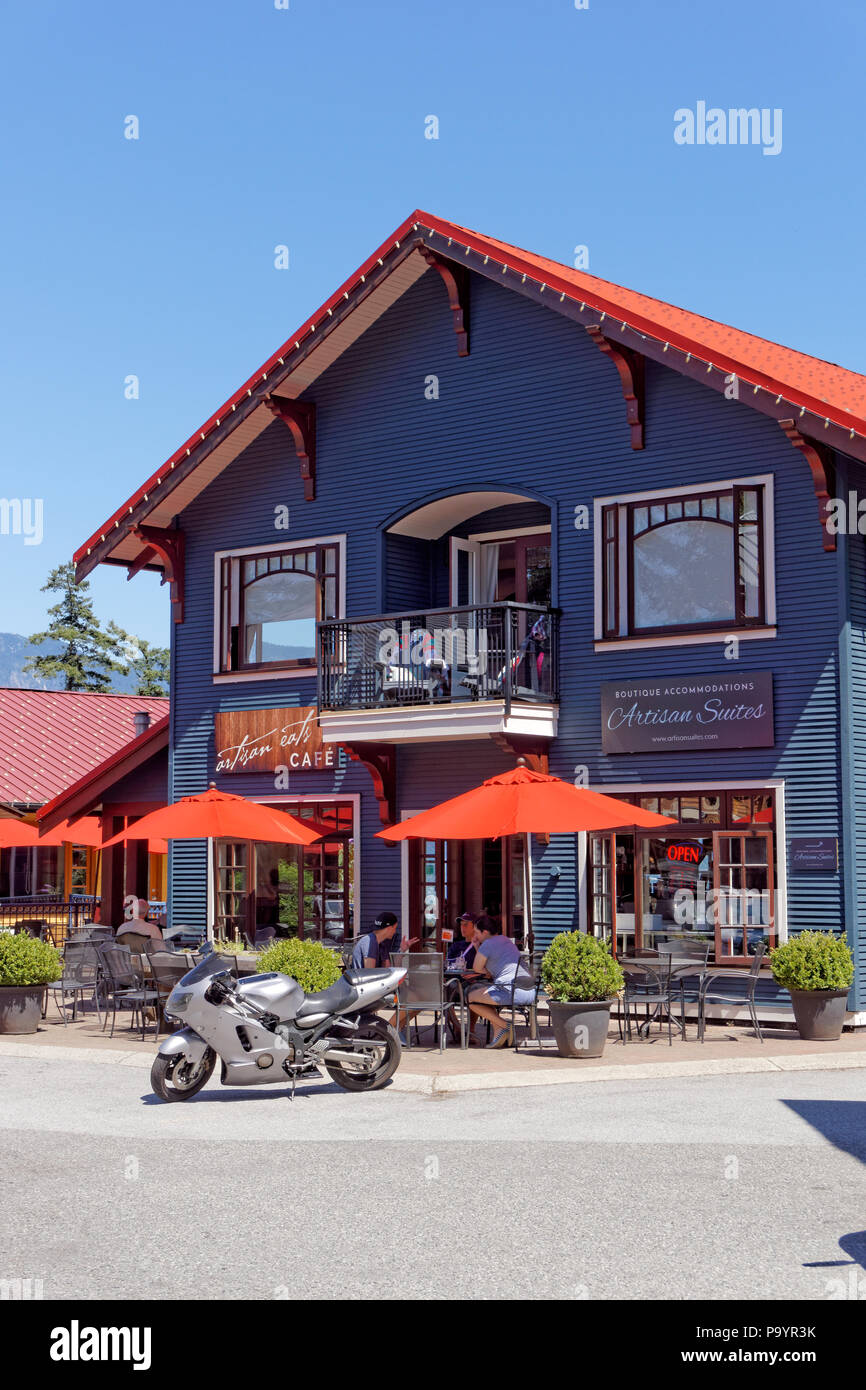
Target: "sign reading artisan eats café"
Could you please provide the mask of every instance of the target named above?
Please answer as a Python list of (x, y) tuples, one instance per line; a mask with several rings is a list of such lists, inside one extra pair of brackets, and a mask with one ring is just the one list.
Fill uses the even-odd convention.
[(331, 770), (337, 766), (337, 745), (323, 743), (315, 706), (296, 706), (277, 709), (238, 710), (218, 712), (215, 717), (216, 773), (236, 773), (256, 771), (274, 771), (284, 766), (291, 772)]
[(601, 687), (602, 746), (605, 753), (664, 752), (773, 746), (774, 740), (772, 672), (747, 673), (604, 682)]

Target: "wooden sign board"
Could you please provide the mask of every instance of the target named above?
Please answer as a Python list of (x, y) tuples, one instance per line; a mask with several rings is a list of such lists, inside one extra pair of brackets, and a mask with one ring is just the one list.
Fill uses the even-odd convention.
[(315, 706), (297, 706), (277, 709), (238, 710), (218, 712), (215, 717), (216, 772), (224, 774), (255, 772), (273, 772), (285, 766), (290, 773), (320, 771), (337, 768), (338, 762), (338, 745), (323, 743)]

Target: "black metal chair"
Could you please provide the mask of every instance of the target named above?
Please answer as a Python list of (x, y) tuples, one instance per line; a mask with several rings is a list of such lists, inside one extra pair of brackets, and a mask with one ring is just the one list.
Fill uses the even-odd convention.
[(97, 947), (99, 962), (103, 972), (102, 985), (106, 1002), (106, 1022), (110, 1005), (112, 1013), (111, 1038), (113, 1034), (118, 1007), (122, 1010), (124, 1003), (131, 1008), (134, 1027), (136, 1015), (140, 1015), (143, 1041), (146, 1033), (146, 1009), (154, 1007), (156, 1015), (156, 1036), (159, 1032), (158, 994), (156, 987), (146, 985), (140, 972), (135, 968), (130, 949), (124, 945), (110, 944)]
[(624, 1020), (622, 1035), (624, 1044), (631, 1036), (631, 1013), (633, 1006), (637, 1019), (642, 1006), (645, 1011), (645, 1019), (637, 1023), (637, 1034), (644, 1032), (648, 1039), (652, 1023), (658, 1019), (660, 1031), (666, 1016), (669, 1046), (672, 1044), (672, 1023), (676, 1021), (678, 1029), (683, 1030), (683, 1023), (674, 1019), (671, 986), (673, 955), (666, 955), (656, 959), (624, 957), (619, 960), (626, 981), (621, 1003)]
[(187, 974), (189, 969), (184, 956), (164, 949), (148, 950), (147, 955), (153, 983), (157, 996), (158, 1023), (157, 1029), (159, 1032), (159, 1024), (165, 1021), (165, 1004), (175, 985)]
[[(728, 967), (706, 974), (701, 983), (699, 999), (698, 1040), (703, 1042), (705, 1038), (706, 1012), (707, 1004), (747, 1005), (754, 1030), (760, 1041), (764, 1041), (758, 1020), (755, 1004), (755, 992), (763, 958), (766, 950), (766, 941), (757, 942), (751, 965), (748, 973)], [(727, 986), (713, 987), (713, 980), (724, 980), (728, 982)], [(742, 982), (743, 988), (738, 991), (733, 986)]]
[[(541, 965), (544, 955), (543, 951), (521, 954), (511, 984), (511, 1002), (501, 1008), (500, 1013), (507, 1013), (511, 1018), (514, 1052), (519, 1051), (520, 1041), (516, 1024), (518, 1016), (522, 1016), (526, 1029), (524, 1040), (537, 1038), (539, 997), (542, 992)], [(529, 989), (534, 997), (529, 1004), (516, 1003), (514, 996), (517, 989)]]
[[(416, 1042), (420, 1042), (417, 1018), (420, 1012), (432, 1012), (434, 1019), (434, 1033), (438, 1030), (439, 1050), (444, 1052), (446, 1020), (450, 1012), (459, 1009), (459, 1001), (446, 996), (443, 958), (440, 953), (407, 953), (393, 956), (394, 963), (407, 972), (397, 991), (398, 1016), (407, 1013), (406, 1032), (407, 1046), (411, 1049), (411, 1026), (414, 1021)], [(461, 1009), (461, 1046), (465, 1036), (465, 1020)]]
[(48, 998), (53, 995), (65, 1027), (67, 1023), (67, 1000), (71, 995), (73, 1023), (77, 1018), (79, 996), (92, 992), (94, 1003), (101, 1024), (101, 1015), (99, 993), (100, 975), (99, 964), (95, 949), (88, 943), (72, 943), (65, 946), (63, 954), (63, 974), (59, 980), (46, 984), (42, 1014), (43, 1019), (47, 1016)]
[(676, 939), (662, 944), (658, 947), (660, 958), (671, 957), (670, 989), (672, 994), (679, 992), (683, 1039), (686, 1039), (686, 1003), (700, 1004), (700, 991), (707, 969), (711, 944), (709, 940), (690, 940)]

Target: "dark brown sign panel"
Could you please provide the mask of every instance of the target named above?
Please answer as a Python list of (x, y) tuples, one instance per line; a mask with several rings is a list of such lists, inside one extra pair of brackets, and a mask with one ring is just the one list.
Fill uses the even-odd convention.
[(701, 749), (734, 749), (774, 745), (773, 702), (773, 680), (771, 671), (736, 674), (663, 678), (604, 682), (601, 687), (602, 746), (605, 753), (671, 752)]
[(284, 766), (291, 772), (317, 771), (335, 768), (337, 764), (337, 744), (323, 744), (315, 706), (218, 712), (215, 717), (216, 772), (226, 774), (256, 771), (274, 771)]
[(838, 841), (836, 837), (792, 837), (790, 842), (789, 859), (791, 873), (816, 872), (836, 873), (838, 866)]

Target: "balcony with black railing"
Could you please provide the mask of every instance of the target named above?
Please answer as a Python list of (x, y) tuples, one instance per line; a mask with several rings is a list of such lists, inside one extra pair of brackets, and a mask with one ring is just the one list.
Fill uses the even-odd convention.
[(502, 730), (553, 737), (558, 696), (558, 611), (547, 607), (501, 602), (324, 622), (318, 627), (318, 704), (325, 738), (373, 738), (389, 740), (428, 736), (473, 736)]

